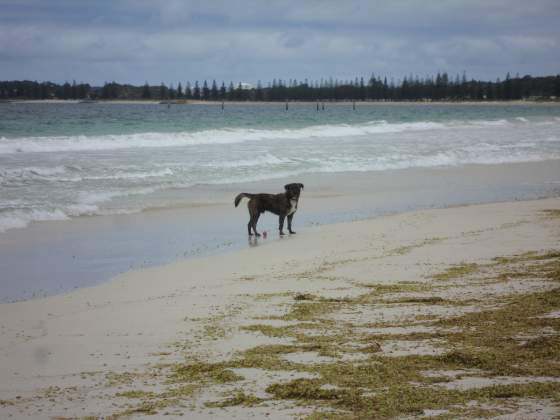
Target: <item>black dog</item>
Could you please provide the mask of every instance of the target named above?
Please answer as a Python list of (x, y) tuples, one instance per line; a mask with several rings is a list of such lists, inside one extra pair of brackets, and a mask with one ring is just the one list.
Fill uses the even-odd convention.
[(280, 235), (284, 235), (283, 230), (284, 221), (287, 216), (288, 222), (288, 229), (290, 234), (295, 234), (291, 227), (292, 220), (297, 208), (300, 192), (305, 186), (300, 183), (293, 183), (285, 185), (286, 193), (274, 194), (261, 193), (257, 194), (241, 193), (235, 199), (235, 208), (244, 197), (249, 198), (248, 207), (250, 218), (248, 225), (248, 233), (251, 237), (251, 227), (257, 237), (261, 234), (258, 233), (256, 227), (260, 214), (268, 211), (279, 216), (279, 229)]

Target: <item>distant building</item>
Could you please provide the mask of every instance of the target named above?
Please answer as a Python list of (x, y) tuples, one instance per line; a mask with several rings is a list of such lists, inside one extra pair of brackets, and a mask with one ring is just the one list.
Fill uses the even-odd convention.
[(243, 90), (249, 90), (254, 89), (254, 86), (252, 84), (244, 82), (240, 82), (238, 86)]

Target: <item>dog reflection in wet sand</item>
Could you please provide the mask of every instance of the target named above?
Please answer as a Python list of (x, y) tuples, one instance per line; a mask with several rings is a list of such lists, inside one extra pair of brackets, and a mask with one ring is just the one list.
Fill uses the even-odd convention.
[(283, 228), (285, 219), (287, 218), (288, 224), (288, 230), (290, 234), (296, 234), (292, 229), (292, 220), (294, 215), (297, 210), (298, 202), (301, 191), (305, 186), (300, 183), (291, 183), (284, 186), (286, 192), (278, 194), (258, 193), (259, 194), (241, 193), (235, 198), (234, 204), (236, 208), (243, 198), (249, 198), (248, 207), (250, 218), (247, 226), (249, 236), (253, 236), (253, 231), (256, 237), (261, 236), (257, 229), (257, 223), (260, 215), (266, 211), (270, 212), (279, 216), (279, 232), (281, 236), (284, 235)]

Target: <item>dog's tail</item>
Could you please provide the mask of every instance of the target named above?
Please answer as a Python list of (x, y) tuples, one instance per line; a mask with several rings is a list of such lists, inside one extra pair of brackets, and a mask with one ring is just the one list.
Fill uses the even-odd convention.
[(243, 193), (238, 194), (236, 197), (234, 203), (236, 208), (237, 207), (242, 199), (245, 198), (251, 199), (254, 195), (255, 194)]

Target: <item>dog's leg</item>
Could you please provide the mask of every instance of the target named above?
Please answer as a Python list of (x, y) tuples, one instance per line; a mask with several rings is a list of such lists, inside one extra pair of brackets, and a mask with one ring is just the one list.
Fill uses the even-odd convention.
[(252, 236), (252, 232), (251, 230), (253, 226), (253, 222), (255, 217), (255, 212), (258, 218), (258, 213), (254, 208), (254, 207), (251, 202), (248, 203), (248, 207), (250, 218), (250, 219), (247, 226), (248, 226), (248, 235), (251, 236)]
[(294, 234), (297, 232), (293, 231), (292, 230), (292, 221), (294, 214), (293, 212), (292, 214), (288, 215), (287, 219), (288, 221), (288, 230), (290, 234)]
[(279, 218), (279, 233), (282, 237), (284, 235), (283, 230), (283, 228), (285, 217), (284, 215), (280, 215)]
[(260, 215), (260, 213), (257, 204), (253, 199), (251, 199), (248, 204), (248, 208), (250, 216), (250, 220), (248, 224), (248, 228), (249, 236), (252, 236), (251, 230), (252, 228), (254, 232), (257, 237), (261, 235), (257, 232), (256, 226)]
[(249, 207), (251, 219), (250, 224), (256, 236), (259, 237), (260, 235), (257, 231), (257, 223), (259, 219), (260, 215), (260, 213), (255, 203)]
[(260, 237), (261, 235), (262, 234), (258, 233), (256, 228), (257, 224), (260, 215), (261, 214), (257, 212), (256, 215), (253, 216), (251, 221), (254, 232), (257, 237)]

